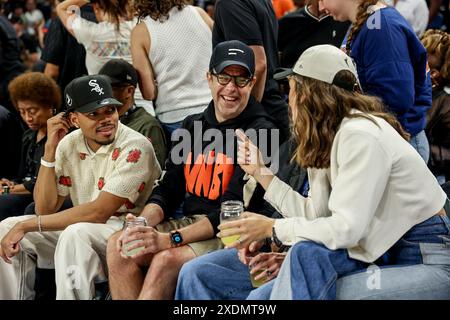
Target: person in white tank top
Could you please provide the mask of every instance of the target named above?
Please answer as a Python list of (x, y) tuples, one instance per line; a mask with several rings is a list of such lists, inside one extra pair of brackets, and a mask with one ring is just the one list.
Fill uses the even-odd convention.
[(140, 22), (132, 31), (131, 41), (133, 64), (139, 73), (139, 86), (145, 99), (154, 101), (156, 116), (161, 123), (169, 136), (176, 129), (180, 127), (182, 122), (187, 116), (202, 112), (212, 99), (206, 78), (208, 64), (212, 51), (212, 28), (213, 22), (206, 12), (200, 8), (187, 5), (188, 1), (182, 0), (161, 0), (153, 1), (135, 0), (134, 5)]
[[(116, 5), (112, 6), (109, 0), (90, 0), (98, 23), (90, 21), (81, 17), (79, 8), (87, 4), (87, 0), (67, 0), (57, 5), (57, 13), (66, 28), (86, 50), (86, 67), (89, 75), (93, 75), (98, 74), (99, 70), (109, 61), (113, 59), (122, 59), (132, 64), (131, 47), (131, 35), (132, 29), (137, 25), (137, 18), (133, 17), (133, 11), (130, 0), (118, 0)], [(135, 100), (137, 105), (144, 108), (148, 112), (154, 115), (152, 102), (144, 100), (141, 93), (137, 87), (135, 94)], [(76, 12), (71, 12), (72, 7)]]

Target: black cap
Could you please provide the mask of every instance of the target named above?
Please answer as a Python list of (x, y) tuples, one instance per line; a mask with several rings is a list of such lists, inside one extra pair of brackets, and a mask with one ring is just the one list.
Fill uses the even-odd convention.
[(131, 64), (126, 61), (122, 59), (111, 59), (100, 69), (99, 74), (107, 76), (110, 80), (111, 85), (120, 84), (129, 84), (135, 87), (137, 87), (138, 80), (138, 76), (136, 70)]
[(250, 47), (243, 43), (237, 40), (232, 40), (230, 41), (222, 42), (218, 44), (214, 49), (210, 61), (209, 70), (215, 73), (220, 73), (227, 67), (231, 65), (238, 65), (242, 66), (248, 70), (249, 76), (253, 76), (255, 72), (255, 60), (253, 51)]
[(90, 75), (74, 79), (65, 87), (64, 96), (67, 111), (77, 111), (83, 113), (87, 113), (95, 111), (95, 110), (109, 105), (122, 106), (122, 104), (113, 97), (111, 85), (106, 77), (102, 75)]

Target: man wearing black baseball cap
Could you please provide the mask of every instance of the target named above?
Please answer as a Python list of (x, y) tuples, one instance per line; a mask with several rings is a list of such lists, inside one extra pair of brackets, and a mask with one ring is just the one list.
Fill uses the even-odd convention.
[[(50, 118), (47, 125), (47, 141), (34, 191), (35, 209), (37, 215), (24, 216), (6, 219), (0, 223), (0, 237), (2, 241), (0, 256), (4, 261), (0, 261), (0, 275), (16, 278), (18, 282), (19, 299), (33, 299), (36, 260), (41, 268), (55, 268), (57, 299), (92, 299), (94, 295), (94, 280), (106, 280), (102, 263), (108, 238), (122, 227), (127, 211), (138, 215), (143, 208), (161, 171), (151, 144), (145, 137), (119, 122), (116, 107), (123, 105), (113, 97), (111, 86), (104, 76), (95, 75), (78, 78), (67, 85), (64, 94), (67, 111)], [(72, 208), (58, 212), (67, 196), (74, 202)], [(68, 133), (71, 126), (81, 129)], [(13, 267), (8, 265), (15, 256)]]
[[(117, 243), (121, 233), (115, 235), (109, 240), (107, 256), (110, 288), (113, 299), (171, 299), (174, 295), (178, 273), (184, 263), (194, 258), (223, 247), (221, 241), (215, 237), (220, 220), (220, 205), (223, 200), (236, 200), (245, 202), (246, 209), (259, 212), (258, 206), (262, 203), (262, 193), (255, 191), (256, 186), (244, 178), (244, 173), (238, 165), (234, 152), (238, 147), (234, 131), (238, 129), (253, 131), (255, 138), (266, 154), (270, 155), (269, 145), (264, 137), (275, 137), (278, 133), (272, 119), (257, 100), (250, 95), (255, 82), (255, 65), (254, 54), (250, 47), (238, 41), (227, 41), (216, 46), (211, 56), (209, 71), (206, 76), (213, 98), (204, 112), (187, 117), (183, 122), (182, 127), (175, 132), (176, 140), (166, 163), (165, 173), (158, 182), (141, 216), (146, 217), (151, 227), (148, 231), (137, 236), (145, 242), (147, 247), (135, 256), (126, 259), (118, 253), (117, 245), (122, 246), (122, 239)], [(184, 219), (174, 218), (174, 212), (183, 203)]]
[(119, 120), (123, 124), (147, 137), (152, 143), (161, 168), (163, 168), (167, 152), (166, 145), (167, 145), (164, 131), (156, 118), (149, 113), (142, 107), (138, 106), (135, 102), (135, 93), (138, 81), (138, 75), (134, 67), (129, 63), (122, 59), (111, 59), (100, 69), (99, 74), (107, 76), (112, 87), (112, 91), (115, 98), (123, 104), (118, 108)]

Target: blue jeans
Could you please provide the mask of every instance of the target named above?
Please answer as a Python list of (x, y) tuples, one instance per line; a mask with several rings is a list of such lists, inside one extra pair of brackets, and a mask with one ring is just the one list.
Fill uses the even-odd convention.
[[(366, 269), (369, 265), (349, 257), (346, 249), (332, 250), (313, 242), (300, 242), (292, 247), (290, 251), (290, 268), (286, 268), (282, 272), (290, 271), (290, 280), (289, 289), (292, 293), (292, 299), (305, 300), (311, 300), (322, 299), (327, 300), (336, 299), (336, 285), (337, 279), (346, 275)], [(450, 265), (450, 222), (448, 217), (434, 216), (433, 217), (413, 227), (378, 260), (374, 264), (383, 267), (402, 266), (423, 264), (428, 265)], [(279, 278), (286, 278), (286, 275)]]
[(252, 293), (252, 299), (258, 300), (261, 299), (267, 299), (270, 295), (271, 288), (272, 284), (269, 283), (255, 290), (251, 284), (248, 267), (239, 261), (237, 249), (222, 249), (194, 259), (185, 264), (180, 272), (175, 297), (178, 300), (244, 300)]
[(424, 130), (423, 130), (417, 134), (416, 135), (411, 137), (410, 142), (410, 143), (418, 152), (427, 164), (429, 159), (430, 154), (430, 150), (429, 143)]
[[(439, 242), (422, 244), (422, 252), (424, 259), (416, 265), (388, 267), (373, 271), (372, 267), (362, 272), (353, 273), (342, 278), (337, 281), (337, 299), (450, 299), (450, 240), (444, 244)], [(250, 281), (248, 268), (239, 261), (236, 249), (222, 249), (194, 259), (185, 264), (180, 272), (175, 298), (179, 300), (244, 300), (292, 299), (291, 276), (291, 257), (294, 250), (290, 250), (277, 278), (256, 289), (253, 288)], [(436, 220), (428, 220), (424, 223), (424, 227), (433, 233), (433, 229), (439, 233), (441, 230), (434, 228)], [(379, 287), (376, 281), (373, 286), (368, 285), (375, 274), (381, 278)], [(405, 236), (406, 241), (414, 240), (409, 231)], [(444, 218), (447, 224), (449, 222), (448, 218)], [(312, 260), (314, 255), (307, 258)], [(423, 234), (427, 230), (422, 230)]]

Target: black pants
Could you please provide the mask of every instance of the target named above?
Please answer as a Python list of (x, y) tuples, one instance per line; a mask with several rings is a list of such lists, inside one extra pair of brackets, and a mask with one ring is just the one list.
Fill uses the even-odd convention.
[(1, 221), (9, 217), (23, 215), (25, 210), (29, 204), (33, 202), (33, 198), (32, 194), (8, 194), (0, 196), (0, 221)]

